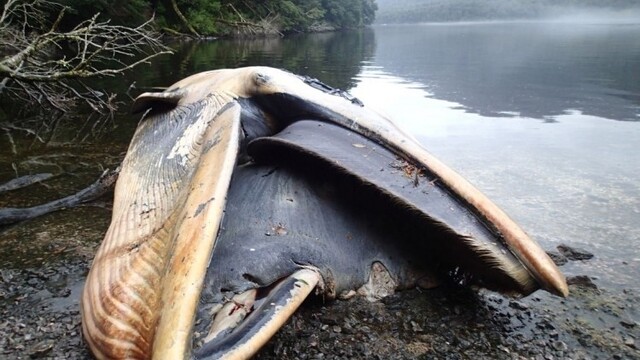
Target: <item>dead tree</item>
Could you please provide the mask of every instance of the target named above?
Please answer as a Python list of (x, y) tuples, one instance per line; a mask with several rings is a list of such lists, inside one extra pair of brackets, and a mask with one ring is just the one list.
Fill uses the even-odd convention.
[[(43, 106), (49, 106), (62, 111), (67, 111), (75, 104), (83, 102), (89, 105), (94, 111), (109, 112), (114, 110), (114, 95), (105, 94), (89, 85), (86, 80), (92, 78), (117, 75), (144, 63), (159, 55), (170, 53), (170, 49), (161, 43), (158, 35), (153, 32), (151, 20), (135, 27), (113, 25), (108, 21), (100, 21), (97, 14), (68, 31), (58, 30), (67, 8), (45, 0), (7, 0), (0, 16), (0, 95), (8, 95), (12, 98), (22, 101), (35, 102)], [(58, 15), (53, 23), (47, 24), (47, 14), (57, 9)]]

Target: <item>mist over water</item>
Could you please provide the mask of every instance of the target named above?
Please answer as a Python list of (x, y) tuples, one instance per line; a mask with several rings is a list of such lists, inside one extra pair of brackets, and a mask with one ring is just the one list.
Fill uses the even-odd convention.
[(538, 0), (534, 1), (514, 0), (428, 0), (376, 0), (379, 8), (376, 19), (376, 24), (455, 22), (522, 21), (552, 22), (594, 24), (625, 24), (638, 23), (640, 19), (640, 1), (634, 0), (587, 0), (579, 2), (568, 0)]
[(610, 9), (603, 9), (566, 7), (550, 8), (546, 14), (537, 21), (542, 21), (559, 23), (576, 24), (640, 24), (640, 5), (636, 8), (631, 8), (618, 10)]

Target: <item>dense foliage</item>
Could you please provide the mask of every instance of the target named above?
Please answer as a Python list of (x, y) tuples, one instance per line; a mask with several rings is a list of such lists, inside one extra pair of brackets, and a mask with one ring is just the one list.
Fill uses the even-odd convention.
[[(84, 18), (89, 14), (100, 12), (102, 17), (115, 23), (131, 26), (141, 22), (155, 14), (155, 19), (159, 26), (169, 32), (189, 33), (203, 35), (247, 35), (300, 32), (352, 28), (372, 24), (377, 8), (375, 0), (264, 0), (257, 1), (237, 0), (56, 0), (71, 8), (76, 17)], [(67, 21), (74, 22), (72, 17)]]
[(600, 9), (616, 10), (640, 7), (640, 0), (377, 0), (380, 8), (376, 18), (378, 23), (392, 23), (442, 21), (478, 20), (495, 19), (514, 19), (542, 17), (556, 15), (570, 15), (577, 10)]

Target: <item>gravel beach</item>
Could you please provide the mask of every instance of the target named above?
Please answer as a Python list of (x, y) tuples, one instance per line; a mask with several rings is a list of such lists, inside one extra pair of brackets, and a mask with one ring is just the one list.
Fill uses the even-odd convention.
[[(326, 302), (318, 298), (309, 300), (258, 355), (257, 359), (482, 359), (640, 359), (640, 326), (637, 322), (640, 294), (632, 289), (606, 289), (598, 287), (598, 281), (584, 275), (569, 276), (571, 296), (565, 300), (539, 291), (524, 299), (510, 299), (494, 293), (446, 286), (431, 290), (412, 290), (400, 292), (374, 304), (358, 297), (345, 301)], [(0, 230), (0, 248), (3, 255), (0, 265), (0, 359), (87, 359), (91, 357), (82, 339), (78, 299), (94, 252), (108, 224), (108, 208), (84, 207), (49, 215)], [(587, 263), (592, 260), (573, 260)]]

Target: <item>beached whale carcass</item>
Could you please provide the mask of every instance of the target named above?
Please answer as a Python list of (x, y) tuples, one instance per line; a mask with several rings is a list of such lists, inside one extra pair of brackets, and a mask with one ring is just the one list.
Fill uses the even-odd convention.
[(253, 355), (278, 329), (309, 294), (320, 293), (329, 298), (355, 290), (372, 298), (381, 297), (397, 288), (434, 285), (444, 278), (508, 293), (527, 294), (539, 288), (564, 296), (569, 292), (563, 276), (543, 250), (491, 201), (446, 165), (437, 160), (387, 118), (376, 113), (351, 96), (312, 79), (264, 66), (204, 72), (188, 77), (160, 93), (143, 93), (134, 102), (134, 112), (145, 112), (126, 155), (116, 187), (112, 221), (87, 278), (81, 301), (84, 336), (97, 358), (245, 358)]

